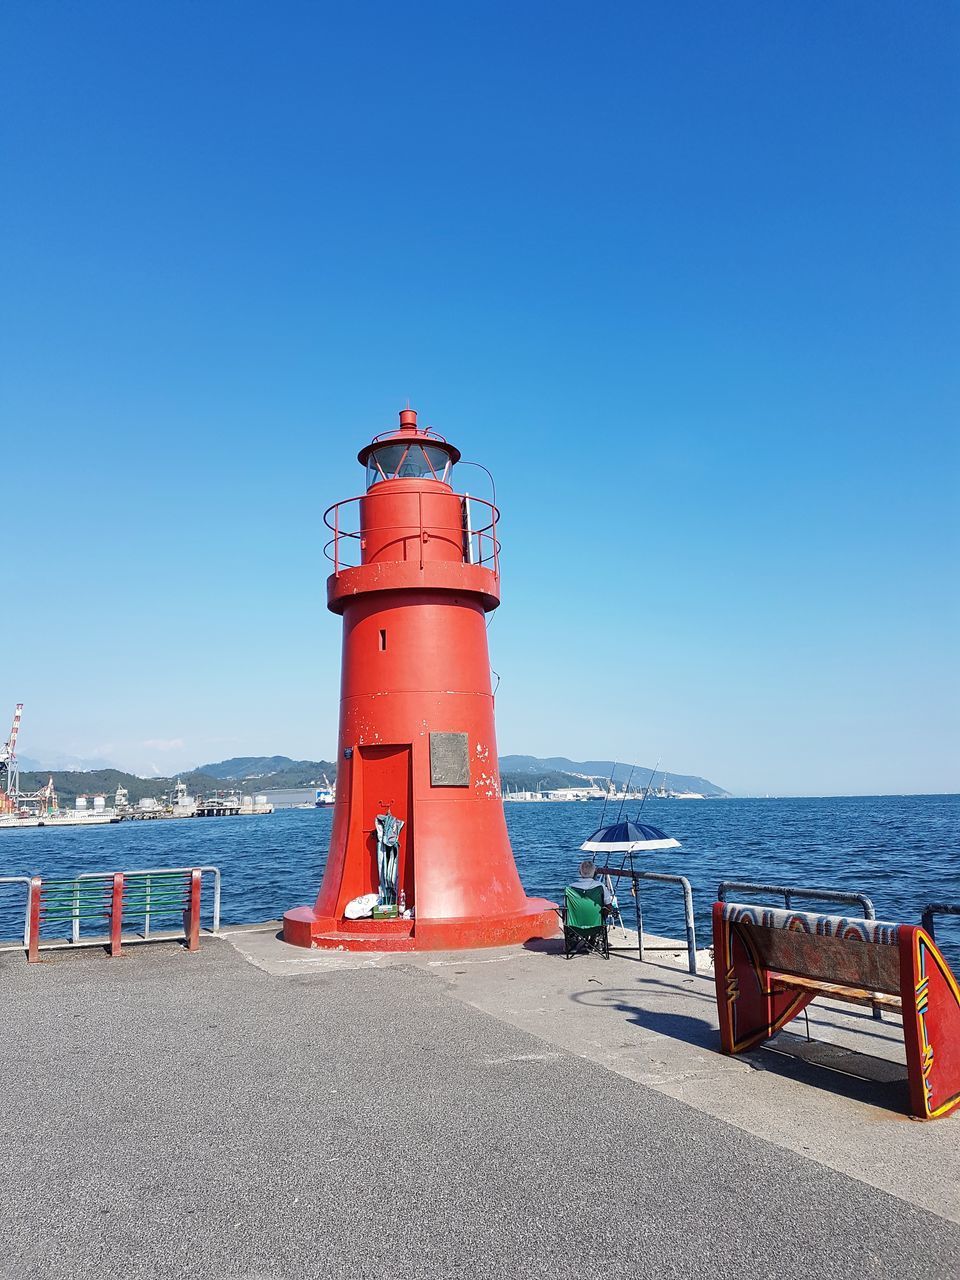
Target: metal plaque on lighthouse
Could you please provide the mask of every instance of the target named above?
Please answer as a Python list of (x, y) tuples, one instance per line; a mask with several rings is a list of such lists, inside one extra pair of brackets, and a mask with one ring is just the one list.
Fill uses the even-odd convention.
[(445, 732), (430, 732), (430, 745), (431, 785), (436, 786), (461, 787), (469, 785), (470, 778), (468, 746), (468, 737), (467, 733)]

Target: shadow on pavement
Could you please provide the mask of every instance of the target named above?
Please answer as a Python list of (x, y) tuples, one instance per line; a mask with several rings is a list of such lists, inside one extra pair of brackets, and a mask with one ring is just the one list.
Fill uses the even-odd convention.
[(906, 1114), (908, 1109), (907, 1075), (905, 1065), (848, 1050), (822, 1041), (808, 1041), (782, 1032), (763, 1047), (741, 1056), (755, 1069), (773, 1073), (800, 1083), (885, 1110)]
[[(757, 1071), (770, 1072), (804, 1085), (886, 1110), (903, 1113), (907, 1110), (906, 1066), (902, 1063), (858, 1052), (825, 1041), (809, 1040), (793, 1031), (784, 1030), (764, 1045), (738, 1056), (737, 1060)], [(570, 998), (576, 1004), (594, 1007), (607, 1007), (620, 1013), (633, 1025), (720, 1055), (718, 1031), (715, 1020), (678, 1012), (673, 1009), (639, 1004), (637, 999), (646, 994), (656, 1000), (660, 995), (677, 994), (677, 987), (650, 978), (645, 984), (665, 987), (666, 991), (639, 992), (634, 989), (607, 989), (587, 990), (572, 994)]]
[[(653, 1007), (643, 1007), (637, 1004), (638, 993), (631, 989), (600, 990), (575, 993), (570, 997), (574, 1003), (595, 1007), (607, 1006), (624, 1014), (630, 1022), (647, 1030), (703, 1048), (716, 1048), (718, 1032), (714, 1024), (692, 1014), (678, 1013), (672, 1010)], [(675, 993), (676, 988), (670, 988), (671, 994)], [(660, 993), (649, 993), (655, 997)]]

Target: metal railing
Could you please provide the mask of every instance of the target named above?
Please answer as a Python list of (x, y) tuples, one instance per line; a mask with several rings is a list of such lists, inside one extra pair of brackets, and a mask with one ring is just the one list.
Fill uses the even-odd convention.
[[(417, 491), (417, 517), (402, 524), (386, 526), (377, 524), (370, 534), (397, 534), (395, 541), (403, 544), (402, 560), (418, 560), (420, 569), (424, 567), (423, 547), (429, 540), (443, 540), (457, 548), (463, 562), (490, 568), (499, 579), (499, 554), (502, 546), (496, 535), (497, 522), (500, 514), (498, 508), (487, 500), (463, 494), (453, 494), (460, 500), (463, 519), (462, 524), (445, 527), (423, 518), (423, 491)], [(333, 504), (324, 514), (324, 523), (334, 536), (323, 547), (324, 554), (334, 567), (334, 574), (338, 576), (344, 569), (358, 567), (363, 561), (366, 532), (361, 528), (359, 505), (368, 495), (361, 495)], [(473, 512), (475, 505), (483, 510), (479, 527), (473, 528)], [(347, 510), (356, 503), (358, 508), (354, 515), (348, 516)], [(417, 546), (417, 554), (411, 554), (408, 545), (411, 541)]]
[[(127, 907), (138, 907), (143, 909), (143, 939), (149, 939), (151, 915), (162, 913), (164, 907), (170, 904), (164, 900), (170, 893), (163, 893), (170, 887), (161, 885), (161, 892), (157, 895), (153, 894), (152, 879), (177, 874), (186, 874), (195, 870), (213, 876), (213, 898), (211, 932), (217, 934), (220, 928), (221, 900), (221, 874), (218, 867), (211, 865), (193, 867), (154, 868), (123, 873), (125, 881), (142, 878), (146, 881), (139, 892), (125, 896), (124, 916), (129, 914)], [(113, 873), (85, 872), (76, 877), (77, 881), (101, 879)], [(78, 924), (74, 924), (73, 942), (79, 942)]]
[[(772, 885), (743, 881), (725, 880), (719, 883), (717, 894), (720, 903), (726, 902), (728, 891), (759, 893), (782, 896), (787, 910), (792, 909), (794, 897), (812, 900), (860, 906), (866, 920), (876, 920), (876, 913), (872, 898), (862, 893), (833, 889)], [(874, 1020), (882, 1021), (882, 1011), (880, 1005), (874, 1002), (871, 1007)]]
[(597, 878), (613, 877), (630, 879), (633, 883), (638, 936), (638, 951), (641, 962), (645, 959), (642, 908), (638, 881), (643, 880), (675, 884), (681, 887), (683, 895), (685, 924), (688, 959), (688, 969), (691, 974), (697, 974), (696, 949), (696, 937), (692, 890), (691, 884), (686, 877), (673, 874), (605, 867), (596, 869)]
[(29, 940), (31, 888), (31, 878), (27, 876), (0, 876), (0, 885), (11, 884), (24, 884), (26, 888), (26, 897), (24, 917), (23, 940), (24, 949), (28, 946)]
[(719, 902), (726, 902), (728, 891), (772, 894), (783, 897), (785, 906), (788, 910), (793, 906), (793, 897), (860, 906), (865, 919), (874, 920), (877, 915), (871, 898), (865, 894), (843, 890), (774, 885), (732, 880), (725, 880), (719, 883), (717, 894)]
[[(70, 877), (3, 877), (0, 882), (26, 881), (28, 888), (23, 944), (30, 962), (39, 959), (42, 929), (55, 924), (69, 931), (69, 942), (47, 942), (42, 949), (59, 946), (107, 946), (111, 955), (120, 954), (124, 923), (143, 918), (139, 938), (149, 941), (157, 917), (180, 915), (189, 950), (199, 948), (202, 884), (204, 874), (213, 876), (212, 933), (217, 935), (220, 926), (221, 876), (218, 866), (206, 865), (199, 867), (171, 867), (123, 872), (86, 872)], [(95, 921), (107, 922), (108, 936), (81, 937), (82, 925)]]
[(923, 929), (936, 941), (934, 925), (934, 917), (938, 915), (953, 915), (960, 916), (960, 903), (930, 903), (923, 908), (921, 919)]

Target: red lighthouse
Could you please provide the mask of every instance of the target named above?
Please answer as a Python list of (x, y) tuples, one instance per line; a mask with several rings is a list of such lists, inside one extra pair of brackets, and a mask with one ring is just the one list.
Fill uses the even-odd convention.
[[(324, 519), (334, 534), (326, 550), (335, 567), (327, 583), (328, 607), (344, 618), (337, 787), (329, 854), (316, 905), (291, 909), (284, 916), (284, 940), (300, 946), (374, 950), (463, 948), (500, 945), (554, 934), (558, 918), (548, 900), (527, 898), (518, 876), (506, 828), (501, 795), (485, 618), (500, 602), (498, 511), (490, 503), (456, 494), (450, 477), (461, 453), (432, 430), (418, 430), (415, 411), (404, 410), (397, 431), (378, 436), (357, 455), (367, 474), (366, 494), (331, 506)], [(348, 903), (371, 894), (409, 914), (393, 919), (345, 918)]]

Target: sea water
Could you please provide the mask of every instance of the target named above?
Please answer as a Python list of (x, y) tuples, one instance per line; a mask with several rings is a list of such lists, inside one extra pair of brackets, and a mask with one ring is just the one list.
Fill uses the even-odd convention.
[[(692, 883), (699, 945), (710, 945), (709, 915), (719, 880), (732, 879), (863, 892), (873, 898), (878, 918), (917, 923), (924, 904), (935, 901), (960, 903), (960, 795), (691, 801), (647, 800), (641, 817), (681, 841), (682, 849), (653, 852), (637, 860), (647, 869), (682, 874)], [(83, 871), (108, 871), (208, 864), (219, 866), (222, 874), (222, 924), (275, 920), (289, 907), (313, 902), (322, 877), (333, 811), (288, 809), (261, 816), (126, 822), (85, 828), (0, 830), (0, 875), (66, 876)], [(506, 803), (506, 818), (521, 879), (529, 893), (557, 900), (565, 883), (577, 877), (580, 844), (600, 823), (603, 802)], [(644, 929), (674, 938), (684, 938), (681, 892), (676, 886), (648, 883), (641, 888)], [(24, 886), (0, 886), (0, 937), (15, 940), (23, 928)], [(937, 921), (937, 937), (960, 968), (960, 916)], [(634, 925), (633, 901), (624, 881), (619, 895), (626, 924)], [(797, 906), (857, 915), (857, 910), (796, 901)], [(617, 819), (617, 807), (607, 804), (605, 822)], [(621, 815), (636, 818), (636, 802)]]

